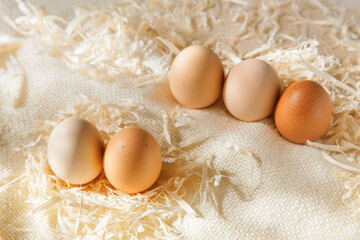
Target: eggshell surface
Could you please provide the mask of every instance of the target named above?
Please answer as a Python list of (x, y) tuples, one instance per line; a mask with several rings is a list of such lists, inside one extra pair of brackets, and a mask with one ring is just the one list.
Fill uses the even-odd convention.
[(315, 141), (325, 133), (330, 124), (332, 113), (332, 108), (330, 98), (325, 89), (319, 84), (313, 81), (300, 81), (291, 85), (284, 91), (277, 104), (274, 116), (276, 126), (282, 136), (295, 143), (306, 143), (306, 140)]
[(86, 120), (82, 119), (65, 119), (54, 128), (48, 140), (47, 151), (48, 160), (50, 167), (57, 177), (71, 184), (85, 184), (96, 178), (102, 170), (103, 160), (103, 153), (104, 147), (102, 138), (95, 126)]
[(131, 128), (125, 128), (111, 138), (105, 151), (104, 160), (104, 169), (106, 177), (115, 188), (127, 193), (134, 193), (143, 192), (154, 184), (159, 176), (162, 165), (161, 150), (155, 138), (148, 132), (140, 128), (133, 127)]
[(171, 91), (176, 100), (186, 107), (193, 108), (205, 108), (212, 104), (217, 100), (221, 93), (224, 76), (223, 66), (218, 56), (210, 49), (206, 47), (198, 45), (193, 45), (186, 48), (179, 53), (174, 60), (171, 67), (169, 81)]
[(248, 59), (239, 63), (232, 68), (225, 82), (223, 92), (223, 97), (225, 105), (229, 112), (235, 117), (244, 121), (256, 121), (266, 117), (273, 113), (280, 90), (280, 85), (279, 78), (275, 70), (267, 62), (257, 59)]

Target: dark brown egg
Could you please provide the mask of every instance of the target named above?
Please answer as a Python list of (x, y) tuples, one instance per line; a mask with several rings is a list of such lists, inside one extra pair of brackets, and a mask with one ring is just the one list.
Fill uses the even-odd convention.
[(297, 82), (289, 86), (284, 92), (280, 98), (275, 109), (275, 113), (274, 117), (276, 126), (282, 136), (291, 142), (305, 144), (306, 140), (315, 141), (325, 133), (330, 124), (332, 113), (332, 108), (330, 98), (325, 89), (319, 84), (313, 81), (300, 81), (302, 82)]

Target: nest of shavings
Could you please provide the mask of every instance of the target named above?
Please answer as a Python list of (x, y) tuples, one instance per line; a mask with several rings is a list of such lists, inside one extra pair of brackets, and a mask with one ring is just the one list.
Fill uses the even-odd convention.
[[(35, 134), (36, 139), (22, 148), (26, 156), (26, 170), (22, 180), (27, 185), (28, 193), (28, 201), (34, 208), (32, 214), (41, 214), (49, 219), (56, 218), (57, 224), (54, 234), (59, 237), (68, 239), (78, 237), (83, 237), (87, 239), (110, 239), (114, 237), (122, 239), (155, 238), (181, 238), (182, 234), (176, 228), (186, 214), (201, 216), (198, 208), (204, 204), (218, 212), (217, 203), (214, 194), (214, 188), (219, 185), (222, 175), (210, 167), (213, 159), (212, 155), (190, 158), (184, 148), (188, 149), (202, 142), (205, 137), (197, 137), (178, 142), (170, 138), (177, 129), (186, 126), (186, 116), (180, 116), (178, 110), (168, 115), (164, 112), (164, 121), (157, 127), (162, 130), (161, 136), (156, 136), (162, 149), (163, 161), (163, 167), (159, 179), (149, 190), (139, 194), (126, 194), (112, 187), (106, 178), (103, 172), (93, 181), (83, 186), (70, 185), (55, 176), (48, 165), (46, 152), (47, 140), (53, 128), (64, 119), (74, 117), (86, 119), (95, 125), (100, 132), (106, 144), (112, 136), (126, 126), (138, 126), (139, 112), (148, 110), (128, 99), (121, 100), (118, 105), (90, 101), (87, 97), (81, 95), (81, 100), (71, 110), (58, 113), (54, 119), (42, 122)], [(171, 128), (168, 121), (172, 121)]]

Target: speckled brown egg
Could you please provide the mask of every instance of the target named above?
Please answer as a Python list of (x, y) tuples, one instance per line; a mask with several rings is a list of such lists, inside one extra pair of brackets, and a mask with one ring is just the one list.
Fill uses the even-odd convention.
[(104, 171), (106, 176), (109, 181), (115, 188), (127, 193), (135, 193), (142, 192), (151, 187), (159, 177), (162, 165), (161, 150), (155, 138), (150, 133), (143, 129), (134, 127), (129, 128), (125, 128), (112, 137), (106, 148), (104, 156)]
[(173, 95), (176, 99), (179, 102), (183, 105), (190, 108), (204, 108), (209, 106), (217, 100), (221, 93), (224, 77), (223, 66), (218, 56), (209, 48), (199, 45), (194, 45), (186, 48), (179, 53), (174, 60), (171, 66), (169, 80), (170, 88)]
[(315, 141), (325, 133), (330, 124), (332, 113), (332, 108), (330, 98), (325, 89), (319, 84), (313, 81), (300, 81), (289, 86), (284, 92), (280, 98), (275, 109), (274, 117), (276, 126), (282, 136), (291, 142), (304, 144), (307, 140), (311, 141)]

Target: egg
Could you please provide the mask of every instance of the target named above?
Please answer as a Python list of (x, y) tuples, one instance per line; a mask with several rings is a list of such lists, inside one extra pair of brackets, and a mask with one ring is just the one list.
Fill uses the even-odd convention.
[(221, 93), (224, 75), (223, 67), (219, 58), (211, 49), (200, 45), (193, 45), (186, 48), (179, 53), (174, 60), (171, 66), (169, 80), (170, 90), (178, 102), (187, 107), (196, 109), (208, 107), (218, 99)]
[(235, 117), (244, 121), (256, 121), (264, 118), (273, 113), (277, 98), (278, 98), (280, 90), (280, 85), (279, 78), (276, 71), (267, 62), (257, 59), (248, 59), (236, 64), (230, 71), (225, 82), (223, 92), (223, 97), (225, 105), (229, 112)]
[(96, 178), (102, 170), (103, 160), (103, 153), (104, 147), (102, 138), (95, 126), (86, 120), (71, 118), (62, 121), (54, 128), (48, 139), (47, 152), (48, 162), (50, 167), (56, 176), (65, 181), (71, 184), (84, 184), (89, 182)]
[(276, 127), (282, 136), (291, 142), (303, 144), (308, 140), (311, 141), (315, 141), (325, 133), (330, 124), (332, 113), (332, 108), (330, 98), (325, 89), (319, 84), (313, 81), (300, 81), (291, 85), (284, 91), (277, 104), (274, 115)]
[(104, 171), (108, 180), (115, 188), (127, 193), (135, 193), (142, 192), (151, 187), (156, 181), (160, 174), (162, 164), (162, 160), (160, 147), (155, 138), (150, 133), (143, 129), (134, 127), (129, 128), (125, 128), (112, 137), (107, 146), (104, 156)]

